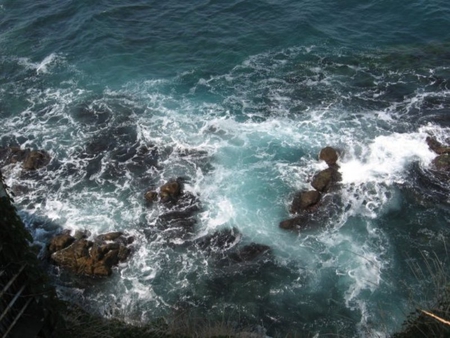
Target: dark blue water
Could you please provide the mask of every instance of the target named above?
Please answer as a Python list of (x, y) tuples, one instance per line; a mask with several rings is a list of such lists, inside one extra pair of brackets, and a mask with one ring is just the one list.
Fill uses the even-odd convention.
[[(2, 169), (16, 195), (16, 204), (38, 243), (45, 243), (59, 227), (74, 230), (88, 229), (94, 235), (105, 231), (124, 230), (136, 236), (135, 254), (107, 280), (91, 284), (61, 277), (58, 283), (61, 295), (105, 316), (114, 316), (140, 324), (162, 316), (169, 318), (183, 309), (193, 316), (226, 319), (263, 327), (269, 336), (291, 332), (303, 334), (339, 334), (349, 336), (385, 336), (399, 329), (408, 312), (418, 304), (429, 304), (439, 291), (429, 283), (434, 271), (427, 270), (427, 262), (447, 261), (449, 207), (447, 178), (437, 177), (430, 171), (433, 155), (424, 141), (430, 133), (444, 143), (448, 140), (450, 121), (450, 3), (443, 1), (192, 1), (96, 1), (0, 0), (0, 144), (48, 150), (53, 159), (47, 168), (26, 176), (16, 164)], [(289, 205), (296, 190), (308, 189), (311, 176), (325, 166), (317, 161), (318, 151), (328, 144), (342, 150), (340, 163), (343, 180), (337, 210), (318, 227), (302, 233), (282, 231), (277, 223), (289, 217)], [(203, 205), (190, 238), (169, 238), (153, 230), (161, 208), (146, 208), (142, 193), (178, 175), (187, 178), (186, 190), (197, 195)], [(242, 234), (241, 246), (253, 242), (271, 246), (271, 258), (243, 266), (221, 267), (209, 255), (186, 244), (190, 240), (233, 227)], [(157, 167), (142, 163), (136, 166), (127, 151), (144, 146), (157, 153)]]

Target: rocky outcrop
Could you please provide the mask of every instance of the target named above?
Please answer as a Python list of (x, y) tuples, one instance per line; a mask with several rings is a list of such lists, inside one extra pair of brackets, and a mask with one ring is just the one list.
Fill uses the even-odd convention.
[(433, 167), (437, 170), (440, 171), (450, 172), (450, 154), (445, 153), (436, 157), (432, 162)]
[(322, 192), (327, 192), (331, 190), (336, 184), (338, 182), (342, 179), (341, 175), (335, 167), (330, 167), (324, 170), (323, 170), (315, 175), (311, 183), (311, 184), (315, 190)]
[(427, 145), (428, 143), (429, 148), (437, 154), (446, 154), (450, 153), (450, 147), (442, 145), (436, 138), (429, 136), (426, 139)]
[(68, 233), (64, 233), (56, 236), (51, 240), (48, 248), (50, 255), (51, 261), (58, 265), (78, 274), (85, 275), (103, 277), (111, 275), (113, 267), (119, 263), (125, 261), (131, 253), (129, 245), (133, 242), (133, 238), (125, 236), (122, 232), (113, 232), (111, 233), (103, 234), (96, 237), (93, 241), (83, 238), (76, 239)]
[(337, 164), (336, 163), (338, 159), (338, 153), (334, 148), (327, 146), (320, 151), (319, 155), (319, 159), (325, 161), (329, 166), (333, 166)]
[(333, 147), (324, 147), (319, 154), (319, 159), (324, 161), (328, 164), (329, 168), (321, 171), (314, 176), (311, 185), (316, 190), (298, 192), (294, 196), (294, 198), (290, 208), (290, 213), (296, 215), (294, 218), (283, 220), (279, 225), (280, 228), (288, 230), (296, 229), (297, 230), (307, 228), (313, 223), (317, 223), (315, 220), (322, 217), (318, 216), (318, 215), (327, 213), (327, 208), (323, 202), (323, 195), (329, 193), (336, 187), (338, 182), (342, 179), (337, 163), (338, 159), (338, 153)]
[(13, 147), (0, 148), (0, 160), (3, 165), (13, 164), (18, 162), (22, 162), (22, 169), (29, 171), (36, 170), (44, 167), (48, 165), (51, 159), (50, 155), (46, 151), (42, 150), (38, 150), (22, 149), (19, 147), (11, 146)]
[(440, 143), (435, 137), (429, 136), (426, 139), (426, 141), (430, 149), (439, 155), (432, 161), (433, 170), (434, 169), (441, 172), (445, 172), (445, 173), (450, 171), (450, 147), (446, 146)]
[(311, 190), (313, 191), (308, 191), (297, 193), (294, 197), (290, 210), (291, 214), (296, 214), (302, 211), (308, 210), (309, 209), (315, 206), (320, 200), (321, 196), (320, 192), (319, 192), (315, 190)]
[(200, 209), (200, 203), (198, 197), (189, 192), (185, 192), (183, 188), (183, 178), (178, 178), (169, 180), (158, 189), (152, 190), (148, 190), (144, 195), (147, 205), (151, 206), (158, 202), (161, 213), (156, 219), (156, 228), (152, 229), (147, 229), (146, 234), (152, 236), (158, 231), (165, 239), (185, 239), (194, 233), (194, 226), (197, 222), (195, 215)]
[(57, 251), (59, 251), (67, 247), (73, 243), (76, 239), (69, 234), (71, 233), (66, 232), (61, 234), (60, 234), (53, 237), (50, 242), (48, 246), (48, 251), (50, 255)]

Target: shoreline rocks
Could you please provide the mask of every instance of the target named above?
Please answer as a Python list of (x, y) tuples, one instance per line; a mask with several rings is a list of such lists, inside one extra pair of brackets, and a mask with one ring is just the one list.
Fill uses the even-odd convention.
[(441, 143), (434, 137), (429, 136), (426, 138), (426, 142), (428, 145), (430, 150), (434, 151), (437, 155), (432, 162), (434, 169), (441, 172), (450, 172), (450, 146), (446, 146)]
[(51, 161), (51, 157), (46, 151), (42, 150), (38, 150), (22, 149), (16, 146), (10, 146), (12, 147), (0, 148), (0, 161), (3, 166), (10, 164), (13, 164), (18, 162), (22, 162), (22, 168), (27, 171), (32, 171), (40, 169), (48, 165)]
[(61, 234), (57, 235), (52, 238), (48, 246), (48, 252), (50, 256), (50, 260), (57, 265), (65, 268), (77, 274), (98, 277), (104, 277), (112, 275), (112, 268), (120, 262), (124, 262), (128, 258), (131, 253), (131, 249), (129, 246), (133, 241), (133, 237), (127, 236), (120, 232), (115, 232), (98, 235), (93, 241), (87, 239), (86, 236), (77, 236), (78, 238), (72, 236), (66, 231)]
[(281, 221), (279, 227), (286, 230), (301, 229), (307, 228), (313, 225), (317, 225), (317, 216), (327, 212), (327, 209), (323, 200), (323, 195), (328, 193), (335, 189), (338, 183), (342, 179), (337, 162), (339, 158), (338, 152), (334, 148), (327, 146), (320, 151), (318, 159), (327, 162), (328, 168), (314, 175), (311, 185), (315, 190), (297, 192), (294, 196), (289, 212), (297, 216)]

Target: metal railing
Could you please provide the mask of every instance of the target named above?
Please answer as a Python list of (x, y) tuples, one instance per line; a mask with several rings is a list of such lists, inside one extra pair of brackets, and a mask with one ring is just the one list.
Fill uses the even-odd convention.
[[(25, 269), (25, 265), (18, 266), (11, 264), (4, 264), (5, 262), (1, 262), (0, 271), (0, 337), (6, 338), (11, 332), (14, 327), (19, 320), (33, 301), (34, 297), (27, 295), (27, 286), (24, 273)], [(0, 246), (0, 258), (2, 249)]]

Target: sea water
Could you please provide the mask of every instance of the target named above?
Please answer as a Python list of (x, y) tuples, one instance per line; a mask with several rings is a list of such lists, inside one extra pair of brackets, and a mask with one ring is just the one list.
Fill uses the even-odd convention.
[[(269, 336), (291, 332), (314, 335), (385, 336), (397, 331), (415, 305), (431, 303), (439, 290), (429, 290), (433, 271), (426, 271), (427, 262), (439, 260), (446, 266), (449, 211), (448, 180), (432, 173), (433, 154), (424, 141), (430, 134), (446, 144), (449, 135), (450, 5), (444, 1), (257, 1), (96, 1), (0, 0), (0, 89), (1, 147), (18, 145), (23, 148), (44, 149), (53, 156), (50, 165), (34, 173), (23, 173), (19, 164), (2, 168), (25, 223), (42, 246), (61, 229), (89, 231), (92, 236), (109, 231), (124, 231), (135, 237), (133, 255), (106, 280), (78, 280), (58, 270), (51, 270), (60, 295), (93, 312), (139, 324), (186, 311), (195, 316), (262, 327)], [(309, 189), (313, 175), (327, 166), (318, 160), (319, 150), (329, 145), (341, 153), (339, 163), (342, 180), (332, 214), (313, 227), (296, 233), (279, 229), (279, 222), (290, 217), (289, 207), (295, 192)], [(198, 196), (201, 205), (194, 231), (189, 237), (169, 237), (155, 228), (162, 207), (145, 205), (143, 194), (175, 177), (183, 177), (186, 191)], [(188, 243), (226, 228), (240, 233), (238, 247), (254, 242), (271, 247), (270, 259), (233, 266), (218, 266), (211, 256)], [(151, 154), (148, 162), (137, 162), (133, 152), (145, 146)]]

